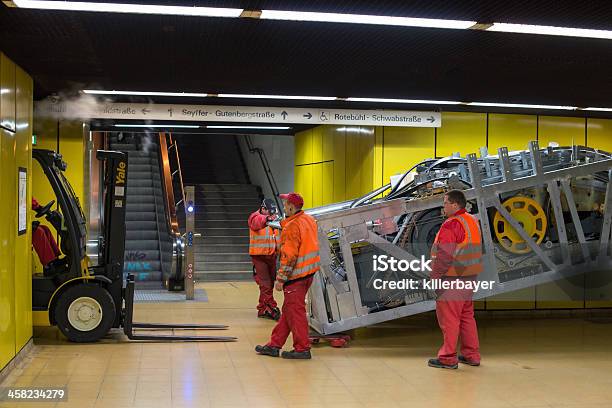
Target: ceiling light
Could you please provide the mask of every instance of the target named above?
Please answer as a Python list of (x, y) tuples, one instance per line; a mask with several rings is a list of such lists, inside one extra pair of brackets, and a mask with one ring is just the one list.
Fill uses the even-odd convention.
[(606, 30), (587, 29), (563, 27), (519, 24), (499, 23), (494, 23), (487, 31), (518, 33), (561, 36), (607, 39), (612, 39), (612, 31)]
[(336, 129), (336, 131), (343, 132), (351, 133), (370, 134), (374, 134), (374, 130), (371, 128), (351, 127), (341, 127)]
[(200, 126), (198, 125), (170, 124), (153, 124), (149, 125), (145, 124), (115, 124), (114, 127), (140, 128), (200, 128)]
[(53, 10), (76, 11), (98, 12), (121, 13), (148, 14), (173, 15), (208, 17), (239, 17), (244, 9), (232, 8), (202, 7), (198, 6), (189, 7), (185, 6), (150, 5), (144, 4), (108, 3), (65, 1), (49, 1), (27, 0), (12, 0), (17, 7), (23, 8)]
[(419, 18), (388, 16), (334, 13), (316, 12), (284, 11), (280, 10), (262, 10), (259, 19), (284, 20), (301, 21), (366, 24), (414, 27), (444, 28), (451, 29), (467, 29), (477, 23), (474, 21), (470, 21), (439, 19)]
[(211, 129), (235, 129), (258, 130), (287, 130), (292, 128), (288, 126), (247, 126), (227, 125), (207, 125), (206, 128)]
[(565, 110), (574, 110), (578, 109), (577, 107), (569, 106), (548, 105), (530, 104), (499, 103), (477, 102), (470, 102), (465, 105), (476, 106), (494, 107), (517, 108), (540, 109)]
[(460, 104), (463, 102), (456, 101), (434, 100), (428, 100), (406, 99), (378, 98), (368, 98), (354, 97), (350, 97), (345, 99), (348, 101), (365, 102), (375, 102), (396, 103), (419, 104), (425, 104), (448, 105)]
[(593, 111), (597, 111), (612, 112), (612, 108), (608, 108), (592, 107), (588, 107), (581, 110)]
[(174, 92), (163, 92), (135, 91), (121, 91), (93, 90), (84, 90), (81, 91), (87, 94), (108, 95), (123, 95), (146, 96), (160, 96), (183, 97), (207, 97), (210, 95), (206, 93), (196, 93)]
[(337, 97), (311, 96), (285, 95), (272, 95), (250, 94), (233, 94), (223, 93), (216, 96), (223, 98), (236, 98), (259, 99), (272, 99), (295, 100), (319, 100), (328, 101), (335, 100)]

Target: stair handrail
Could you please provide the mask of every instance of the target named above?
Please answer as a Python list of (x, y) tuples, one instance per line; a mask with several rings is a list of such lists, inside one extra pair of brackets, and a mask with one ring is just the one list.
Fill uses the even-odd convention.
[(276, 203), (278, 211), (282, 217), (284, 214), (284, 209), (280, 201), (279, 197), (280, 193), (272, 172), (265, 152), (262, 148), (256, 147), (253, 144), (250, 135), (243, 135), (248, 148), (250, 153), (257, 153), (265, 173)]
[[(166, 217), (168, 225), (168, 229), (174, 237), (181, 237), (177, 214), (177, 208), (181, 205), (185, 206), (185, 194), (179, 155), (178, 150), (178, 146), (171, 133), (159, 132), (159, 143), (163, 181), (162, 185), (166, 196)], [(179, 191), (175, 192), (174, 183), (176, 177)], [(175, 159), (173, 167), (171, 157)], [(176, 193), (180, 194), (177, 201)]]

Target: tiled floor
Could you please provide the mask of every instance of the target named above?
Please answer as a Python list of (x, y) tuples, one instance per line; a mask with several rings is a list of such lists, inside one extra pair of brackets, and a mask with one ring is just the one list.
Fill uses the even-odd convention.
[(180, 304), (137, 304), (137, 318), (142, 321), (218, 323), (231, 324), (230, 330), (219, 333), (239, 336), (239, 341), (232, 343), (146, 343), (128, 342), (118, 333), (101, 343), (85, 345), (71, 344), (64, 341), (54, 328), (38, 331), (34, 350), (22, 365), (13, 371), (3, 385), (36, 386), (68, 386), (69, 402), (56, 403), (6, 404), (0, 406), (78, 408), (101, 407), (202, 407), (411, 407), (506, 408), (527, 407), (612, 408), (612, 321), (604, 319), (588, 320), (583, 318), (529, 319), (506, 318), (484, 319), (479, 322), (484, 364), (479, 368), (462, 366), (457, 370), (428, 369), (425, 361), (434, 355), (441, 339), (433, 316), (419, 316), (355, 331), (349, 348), (335, 349), (324, 343), (313, 348), (313, 359), (309, 361), (289, 361), (256, 355), (253, 351), (255, 344), (266, 342), (274, 322), (254, 318), (253, 302), (256, 298), (256, 285), (249, 283), (215, 283), (206, 285), (210, 303)]

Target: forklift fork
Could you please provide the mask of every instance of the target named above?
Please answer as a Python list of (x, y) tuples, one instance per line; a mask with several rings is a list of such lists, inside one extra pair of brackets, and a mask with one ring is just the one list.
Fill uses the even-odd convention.
[(229, 328), (225, 325), (208, 325), (186, 324), (171, 324), (143, 323), (133, 322), (134, 291), (135, 289), (134, 276), (130, 274), (127, 278), (124, 297), (125, 297), (125, 312), (123, 324), (124, 332), (130, 340), (146, 340), (177, 341), (197, 341), (224, 342), (237, 340), (237, 337), (225, 336), (186, 336), (164, 335), (135, 334), (134, 329), (152, 329), (181, 330), (200, 329), (220, 330)]

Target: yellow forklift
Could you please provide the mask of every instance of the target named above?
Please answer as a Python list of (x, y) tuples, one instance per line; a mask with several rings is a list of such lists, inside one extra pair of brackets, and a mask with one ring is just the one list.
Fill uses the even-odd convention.
[(136, 334), (136, 329), (155, 330), (167, 330), (228, 329), (225, 325), (133, 323), (134, 275), (128, 275), (124, 285), (123, 272), (126, 228), (125, 220), (128, 162), (126, 153), (113, 151), (97, 151), (96, 157), (104, 167), (103, 210), (100, 219), (102, 223), (99, 249), (98, 266), (90, 266), (86, 254), (86, 221), (78, 199), (64, 174), (66, 164), (58, 153), (50, 150), (33, 149), (33, 158), (41, 167), (53, 190), (60, 211), (52, 210), (55, 200), (36, 208), (36, 218), (44, 217), (56, 229), (63, 258), (46, 268), (43, 275), (33, 274), (32, 289), (33, 312), (47, 313), (50, 325), (56, 325), (69, 340), (75, 342), (94, 342), (105, 336), (111, 328), (121, 328), (130, 340), (187, 341), (235, 341), (236, 337), (224, 336), (187, 336)]

